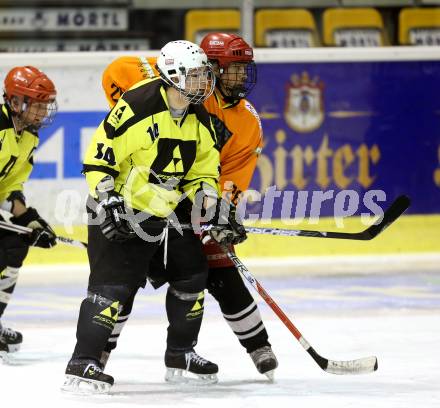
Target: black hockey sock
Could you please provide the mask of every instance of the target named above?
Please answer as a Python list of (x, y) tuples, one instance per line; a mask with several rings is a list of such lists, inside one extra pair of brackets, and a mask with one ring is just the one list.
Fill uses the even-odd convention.
[(167, 346), (169, 350), (182, 351), (191, 349), (197, 344), (197, 340), (201, 325), (204, 308), (204, 292), (194, 293), (179, 292), (171, 286), (168, 290), (166, 298), (166, 308), (169, 323), (167, 341)]

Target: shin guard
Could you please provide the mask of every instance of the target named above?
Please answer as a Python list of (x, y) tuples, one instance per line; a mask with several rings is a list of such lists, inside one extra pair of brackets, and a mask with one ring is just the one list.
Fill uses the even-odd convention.
[[(101, 357), (113, 330), (114, 330), (120, 313), (122, 309), (120, 305), (122, 302), (115, 296), (110, 297), (107, 293), (106, 296), (91, 292), (89, 292), (87, 298), (83, 300), (81, 305), (77, 328), (77, 342), (73, 356), (74, 358), (85, 359), (92, 359), (96, 361), (100, 361)], [(100, 293), (111, 292), (120, 292), (119, 291), (106, 291)], [(122, 294), (123, 300), (127, 297)]]
[(166, 299), (166, 308), (169, 323), (167, 341), (167, 348), (170, 350), (183, 351), (191, 349), (197, 344), (197, 340), (201, 325), (204, 309), (204, 291), (193, 293), (179, 290), (173, 285), (168, 288)]

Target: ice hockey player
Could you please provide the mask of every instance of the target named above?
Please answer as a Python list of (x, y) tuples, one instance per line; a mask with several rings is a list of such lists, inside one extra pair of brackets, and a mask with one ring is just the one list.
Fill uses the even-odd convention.
[(214, 90), (214, 76), (205, 54), (200, 47), (187, 41), (173, 41), (163, 47), (156, 63), (161, 76), (143, 81), (124, 93), (96, 131), (86, 153), (83, 170), (93, 199), (89, 200), (88, 253), (91, 270), (87, 295), (81, 305), (77, 329), (77, 344), (66, 369), (66, 377), (63, 390), (75, 392), (107, 392), (113, 384), (113, 377), (104, 373), (100, 360), (111, 333), (117, 326), (118, 316), (125, 313), (124, 305), (132, 303), (138, 289), (145, 285), (151, 259), (161, 247), (165, 260), (178, 259), (178, 265), (167, 277), (169, 284), (166, 299), (166, 309), (169, 322), (165, 362), (169, 376), (184, 371), (194, 374), (200, 382), (211, 383), (217, 381), (218, 366), (200, 356), (194, 351), (203, 315), (203, 299), (208, 273), (208, 267), (199, 238), (190, 230), (183, 231), (182, 236), (177, 230), (165, 228), (158, 237), (157, 224), (172, 217), (174, 209), (183, 198), (190, 200), (202, 211), (215, 209), (212, 223), (219, 225), (212, 239), (220, 237), (228, 242), (238, 243), (246, 238), (244, 228), (227, 214), (219, 211), (222, 201), (218, 191), (219, 153), (215, 146), (216, 138), (210, 117), (202, 103)]
[[(4, 104), (0, 105), (0, 209), (11, 215), (10, 222), (31, 228), (33, 232), (27, 236), (0, 229), (0, 319), (10, 300), (18, 278), (20, 268), (28, 252), (29, 246), (49, 248), (56, 244), (56, 237), (54, 232), (45, 220), (41, 218), (36, 209), (27, 206), (23, 190), (23, 185), (30, 176), (33, 166), (33, 154), (38, 145), (38, 130), (52, 122), (57, 110), (56, 97), (56, 90), (53, 83), (43, 72), (32, 66), (14, 67), (5, 77), (4, 86)], [(0, 356), (6, 357), (10, 353), (17, 351), (20, 347), (24, 336), (19, 332), (2, 326), (0, 320)], [(0, 214), (0, 220), (5, 220)]]
[[(246, 98), (256, 83), (257, 77), (252, 48), (239, 36), (226, 33), (209, 33), (202, 39), (201, 46), (213, 66), (216, 77), (216, 90), (204, 103), (212, 119), (219, 138), (218, 147), (220, 151), (221, 170), (220, 187), (234, 204), (238, 203), (241, 193), (248, 188), (256, 166), (257, 159), (263, 145), (261, 124), (256, 110)], [(279, 365), (268, 341), (268, 335), (257, 306), (235, 267), (215, 240), (203, 246), (208, 258), (209, 267), (208, 290), (218, 301), (224, 317), (242, 345), (250, 355), (259, 372), (273, 379), (273, 371)], [(157, 76), (156, 62), (155, 58), (128, 56), (118, 58), (109, 65), (104, 72), (102, 82), (110, 106), (114, 105), (123, 92), (139, 81)], [(131, 305), (127, 305), (119, 317), (117, 327), (110, 338), (102, 359), (105, 364), (111, 350), (115, 348), (120, 333), (131, 312)], [(172, 263), (168, 263), (168, 268), (172, 268)], [(150, 268), (152, 276), (155, 268)]]

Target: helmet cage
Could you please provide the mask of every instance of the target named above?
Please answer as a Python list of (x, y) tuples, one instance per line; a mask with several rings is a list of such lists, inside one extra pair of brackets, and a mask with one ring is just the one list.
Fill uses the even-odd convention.
[[(19, 127), (23, 129), (27, 129), (34, 131), (47, 127), (53, 122), (58, 109), (58, 105), (55, 99), (47, 102), (43, 102), (29, 98), (15, 95), (8, 99), (5, 94), (5, 101), (11, 110), (13, 116), (18, 123)], [(15, 108), (19, 105), (18, 109)]]
[(235, 34), (218, 32), (213, 32), (208, 34), (201, 40), (201, 47), (205, 52), (211, 62), (215, 62), (218, 67), (216, 74), (217, 78), (217, 87), (220, 91), (223, 97), (229, 102), (233, 102), (246, 97), (255, 85), (257, 80), (256, 67), (254, 62), (253, 49), (243, 38)]
[[(217, 85), (222, 94), (226, 99), (235, 100), (245, 98), (251, 91), (257, 83), (257, 71), (255, 62), (252, 61), (248, 62), (232, 62), (225, 68), (219, 66), (219, 74)], [(243, 66), (239, 69), (234, 70), (238, 65)]]
[(157, 60), (157, 68), (164, 82), (168, 85), (179, 91), (179, 93), (186, 102), (196, 104), (200, 104), (212, 94), (215, 86), (215, 78), (212, 67), (209, 63), (205, 52), (197, 45), (188, 41), (173, 41), (168, 43), (161, 49), (160, 54)]
[(207, 64), (202, 67), (196, 68), (191, 68), (187, 71), (184, 67), (179, 67), (177, 72), (176, 70), (174, 74), (169, 72), (168, 78), (159, 68), (157, 68), (163, 80), (170, 86), (177, 90), (183, 99), (187, 102), (193, 104), (201, 104), (212, 94), (215, 87), (215, 78), (211, 64)]
[(42, 129), (49, 126), (54, 120), (56, 114), (58, 110), (58, 105), (56, 100), (51, 101), (46, 103), (44, 102), (39, 102), (31, 99), (29, 103), (23, 102), (24, 109), (18, 116), (23, 125), (24, 128), (28, 128), (32, 130), (37, 130)]

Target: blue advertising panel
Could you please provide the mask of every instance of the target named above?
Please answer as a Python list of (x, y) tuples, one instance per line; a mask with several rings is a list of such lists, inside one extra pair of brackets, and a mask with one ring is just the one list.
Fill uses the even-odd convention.
[[(248, 206), (248, 212), (264, 215), (265, 197), (272, 196), (271, 217), (279, 217), (287, 212), (294, 216), (300, 202), (306, 200), (304, 216), (314, 215), (312, 196), (327, 198), (320, 208), (320, 216), (335, 214), (335, 201), (344, 202), (355, 193), (361, 198), (358, 212), (371, 210), (371, 206), (361, 206), (368, 190), (381, 190), (385, 192), (387, 203), (402, 193), (412, 198), (411, 213), (440, 213), (440, 61), (398, 62), (267, 63), (259, 63), (258, 68), (258, 83), (249, 98), (260, 114), (265, 136), (265, 146), (250, 188), (262, 194), (261, 199)], [(59, 112), (53, 125), (41, 132), (40, 150), (57, 135), (62, 137), (62, 154), (58, 161), (37, 161), (31, 179), (72, 179), (81, 177), (81, 147), (83, 130), (96, 127), (106, 115), (106, 111), (70, 112)]]
[[(368, 190), (384, 190), (388, 202), (401, 194), (408, 194), (412, 199), (411, 213), (440, 213), (440, 61), (427, 61), (419, 62), (396, 62), (310, 63), (258, 64), (259, 81), (250, 98), (261, 116), (266, 145), (251, 187), (263, 193), (270, 186), (276, 185), (278, 190), (291, 191), (325, 191), (328, 197), (344, 190), (355, 190), (362, 198)], [(333, 215), (335, 199), (329, 199), (321, 208), (321, 215)], [(274, 199), (274, 216), (279, 216), (285, 192)], [(310, 201), (305, 214), (311, 214)], [(261, 210), (261, 203), (254, 206), (254, 210)]]

